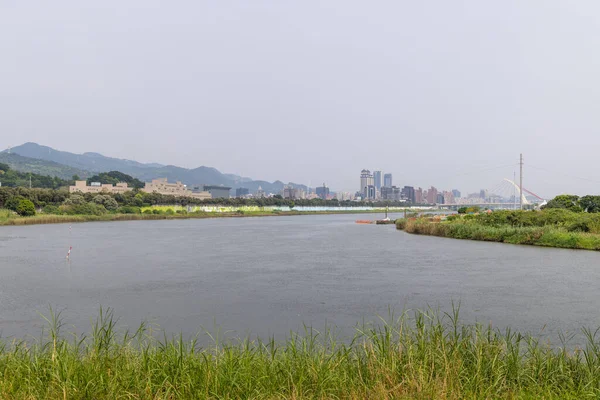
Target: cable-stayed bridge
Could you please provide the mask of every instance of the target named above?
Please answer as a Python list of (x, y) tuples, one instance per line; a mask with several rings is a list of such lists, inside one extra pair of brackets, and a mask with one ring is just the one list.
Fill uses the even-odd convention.
[(476, 206), (492, 208), (513, 209), (519, 209), (521, 203), (526, 206), (544, 205), (546, 200), (524, 187), (522, 191), (518, 184), (507, 178), (506, 178), (490, 189), (481, 190), (483, 193), (477, 198), (472, 198), (460, 199), (460, 202), (453, 204), (437, 204), (441, 208), (457, 208), (465, 206)]

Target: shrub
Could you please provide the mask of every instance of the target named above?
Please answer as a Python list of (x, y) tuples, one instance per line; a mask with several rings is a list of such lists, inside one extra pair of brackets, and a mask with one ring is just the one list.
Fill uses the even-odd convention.
[(63, 204), (68, 206), (73, 205), (81, 205), (86, 204), (86, 200), (85, 199), (82, 195), (76, 194), (71, 194), (70, 197), (65, 200)]
[[(139, 214), (141, 213), (141, 209), (139, 207), (131, 206), (124, 206), (117, 209), (117, 212), (123, 214)], [(151, 210), (145, 210), (145, 213), (147, 213), (147, 211), (150, 211), (151, 214)]]
[(153, 214), (153, 210), (149, 209), (147, 209), (143, 211), (143, 214)]
[(403, 218), (400, 218), (395, 221), (396, 227), (396, 229), (400, 230), (404, 230), (405, 229), (407, 220)]
[(165, 214), (169, 215), (173, 215), (175, 214), (174, 210), (169, 208), (169, 210), (168, 208), (165, 212)]
[(15, 211), (20, 215), (23, 216), (32, 216), (36, 214), (34, 203), (29, 200), (25, 199), (21, 199)]
[(25, 198), (18, 196), (20, 197), (12, 197), (5, 201), (4, 207), (7, 209), (11, 210), (16, 212), (21, 200)]
[(104, 206), (93, 203), (83, 203), (85, 204), (69, 205), (64, 205), (60, 207), (60, 211), (68, 215), (104, 215), (107, 211)]
[(43, 213), (46, 214), (60, 214), (60, 211), (58, 206), (52, 205), (46, 205), (42, 210)]

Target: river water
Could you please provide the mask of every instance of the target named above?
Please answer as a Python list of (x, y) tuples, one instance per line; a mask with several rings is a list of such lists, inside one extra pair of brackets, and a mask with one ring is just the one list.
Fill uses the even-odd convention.
[[(327, 215), (158, 221), (144, 221), (0, 227), (0, 330), (3, 337), (39, 336), (44, 321), (39, 314), (48, 314), (49, 306), (61, 311), (66, 330), (81, 332), (88, 329), (100, 306), (113, 308), (120, 326), (134, 328), (144, 319), (172, 333), (195, 334), (204, 328), (214, 332), (218, 328), (230, 337), (251, 335), (284, 337), (291, 331), (301, 330), (304, 323), (319, 329), (333, 323), (344, 333), (350, 333), (357, 322), (377, 320), (378, 315), (387, 316), (390, 308), (398, 314), (405, 309), (436, 307), (448, 312), (452, 302), (461, 302), (462, 321), (490, 323), (499, 328), (507, 326), (556, 339), (557, 333), (579, 331), (582, 326), (600, 327), (600, 253), (467, 241), (412, 235), (397, 231), (393, 225), (363, 225), (354, 223), (355, 219), (374, 219), (375, 214), (363, 215)], [(69, 262), (65, 257), (70, 245), (73, 249)]]

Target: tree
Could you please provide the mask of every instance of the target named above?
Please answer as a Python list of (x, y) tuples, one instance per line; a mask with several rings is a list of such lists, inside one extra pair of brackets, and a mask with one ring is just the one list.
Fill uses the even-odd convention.
[(600, 196), (588, 195), (584, 196), (579, 199), (579, 204), (583, 211), (590, 213), (595, 213), (600, 212)]
[(97, 195), (91, 200), (95, 203), (99, 205), (103, 205), (108, 211), (113, 211), (117, 210), (119, 206), (116, 200), (110, 196), (106, 195)]
[(19, 215), (24, 216), (32, 216), (36, 214), (34, 203), (29, 200), (25, 199), (21, 199), (17, 207), (16, 211)]
[(0, 171), (6, 172), (10, 170), (10, 169), (9, 165), (4, 163), (0, 163)]
[(74, 194), (69, 197), (69, 198), (65, 200), (64, 204), (67, 205), (81, 205), (86, 203), (86, 201), (84, 197), (78, 194)]
[(81, 180), (80, 179), (80, 177), (76, 174), (72, 176), (72, 180), (75, 181)]
[(553, 209), (551, 208), (566, 209), (575, 212), (582, 212), (583, 210), (579, 203), (579, 196), (573, 195), (559, 195), (554, 198), (547, 203), (542, 209)]

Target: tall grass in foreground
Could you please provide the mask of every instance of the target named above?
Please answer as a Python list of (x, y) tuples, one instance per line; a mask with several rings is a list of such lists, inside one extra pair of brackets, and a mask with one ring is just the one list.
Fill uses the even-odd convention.
[(409, 398), (432, 399), (493, 398), (547, 398), (576, 399), (600, 396), (600, 347), (595, 332), (584, 331), (588, 339), (587, 347), (572, 352), (540, 343), (536, 338), (508, 330), (501, 332), (485, 326), (460, 324), (457, 311), (442, 315), (430, 312), (418, 312), (382, 323), (378, 327), (358, 328), (352, 341), (340, 341), (330, 332), (321, 333), (308, 329), (302, 334), (291, 333), (286, 342), (251, 340), (221, 342), (217, 336), (208, 348), (200, 348), (195, 340), (185, 341), (180, 337), (155, 339), (143, 323), (136, 332), (117, 332), (111, 310), (99, 314), (88, 337), (62, 336), (60, 316), (51, 315), (49, 333), (33, 345), (17, 341), (0, 345), (0, 397), (4, 399), (112, 399), (117, 398), (150, 399), (201, 398), (251, 399), (317, 398), (364, 399)]
[(476, 221), (466, 221), (458, 220), (446, 222), (433, 221), (423, 218), (397, 221), (396, 228), (410, 233), (461, 239), (498, 242), (561, 248), (595, 250), (600, 250), (600, 234), (584, 232), (570, 231), (563, 227), (550, 225), (544, 226), (512, 226), (508, 225), (490, 226), (481, 224)]

